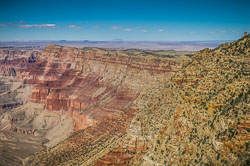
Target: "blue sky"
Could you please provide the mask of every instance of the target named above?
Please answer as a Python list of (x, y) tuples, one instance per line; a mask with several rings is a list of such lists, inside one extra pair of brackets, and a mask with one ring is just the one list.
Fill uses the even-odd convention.
[(13, 40), (93, 40), (97, 41), (112, 40), (143, 41), (175, 41), (234, 40), (242, 36), (244, 31), (250, 32), (250, 13), (249, 9), (250, 4), (250, 0), (0, 0), (0, 41)]

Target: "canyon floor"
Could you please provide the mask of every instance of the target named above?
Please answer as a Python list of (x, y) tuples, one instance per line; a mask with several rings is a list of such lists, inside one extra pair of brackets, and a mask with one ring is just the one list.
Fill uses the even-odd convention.
[(124, 50), (85, 47), (79, 48), (49, 44), (42, 50), (0, 50), (0, 165), (93, 165), (98, 166), (111, 165), (246, 165), (249, 161), (249, 86), (250, 34), (234, 42), (222, 44), (214, 49), (206, 49), (196, 52), (185, 51), (143, 50), (134, 49)]

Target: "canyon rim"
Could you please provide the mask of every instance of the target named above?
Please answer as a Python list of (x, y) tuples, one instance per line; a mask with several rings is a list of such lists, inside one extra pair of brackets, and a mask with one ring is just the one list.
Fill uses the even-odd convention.
[(186, 0), (128, 0), (124, 1), (102, 0), (10, 0), (0, 2), (0, 166), (151, 166), (188, 165), (249, 165), (250, 161), (249, 143), (250, 139), (249, 89), (250, 73), (250, 14), (248, 8), (250, 1), (240, 0), (212, 0), (208, 1)]

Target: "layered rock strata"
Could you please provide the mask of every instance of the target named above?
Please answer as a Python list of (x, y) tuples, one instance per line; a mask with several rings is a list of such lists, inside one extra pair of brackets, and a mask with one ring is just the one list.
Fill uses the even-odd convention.
[[(46, 135), (47, 140), (46, 145), (51, 148), (57, 144), (70, 133), (72, 136), (56, 147), (42, 152), (32, 159), (31, 165), (38, 162), (45, 165), (71, 162), (81, 164), (93, 164), (101, 157), (109, 152), (108, 149), (112, 149), (118, 145), (120, 140), (123, 138), (129, 124), (136, 114), (136, 110), (129, 108), (133, 101), (138, 97), (141, 92), (150, 87), (159, 85), (169, 80), (181, 67), (182, 63), (178, 62), (173, 59), (162, 58), (153, 56), (128, 56), (125, 51), (106, 50), (95, 48), (85, 48), (81, 49), (52, 45), (48, 45), (42, 53), (38, 52), (27, 54), (5, 52), (6, 56), (2, 56), (1, 65), (1, 71), (3, 76), (10, 78), (12, 82), (22, 82), (19, 86), (14, 89), (12, 85), (12, 90), (28, 87), (25, 103), (36, 103), (44, 107), (39, 108), (38, 111), (32, 110), (32, 116), (26, 110), (24, 119), (28, 117), (33, 118), (32, 125), (27, 125), (25, 119), (16, 124), (15, 116), (9, 118), (9, 125), (7, 125), (10, 131), (24, 134), (37, 135), (41, 135), (45, 130), (49, 130)], [(63, 133), (63, 124), (67, 124), (67, 133), (60, 139), (56, 139), (53, 133), (57, 130)], [(14, 58), (6, 58), (13, 54), (22, 54)], [(44, 157), (48, 154), (53, 154), (49, 157)], [(22, 126), (30, 126), (25, 128)]]

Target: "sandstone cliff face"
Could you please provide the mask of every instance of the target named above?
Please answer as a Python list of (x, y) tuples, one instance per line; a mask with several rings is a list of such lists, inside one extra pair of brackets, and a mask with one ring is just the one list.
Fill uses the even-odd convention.
[[(158, 85), (170, 79), (175, 72), (180, 68), (180, 64), (175, 63), (175, 61), (169, 61), (165, 59), (150, 57), (132, 57), (118, 51), (95, 49), (79, 49), (68, 47), (64, 47), (53, 45), (49, 45), (43, 52), (38, 61), (33, 68), (30, 69), (29, 73), (25, 78), (25, 82), (36, 85), (33, 90), (32, 93), (31, 101), (39, 103), (43, 101), (46, 105), (46, 109), (53, 111), (61, 110), (65, 110), (69, 111), (69, 116), (75, 117), (75, 130), (83, 129), (96, 123), (94, 122), (100, 120), (104, 117), (102, 116), (108, 114), (114, 110), (121, 110), (128, 106), (138, 95), (141, 90)], [(103, 112), (102, 115), (99, 111)]]
[[(31, 165), (36, 163), (45, 164), (71, 163), (86, 164), (93, 164), (101, 157), (119, 144), (127, 130), (128, 125), (136, 114), (136, 109), (131, 109), (130, 106), (134, 100), (138, 97), (141, 92), (150, 87), (159, 85), (169, 80), (181, 67), (181, 63), (169, 59), (150, 56), (130, 56), (124, 51), (105, 50), (94, 48), (88, 48), (80, 49), (53, 45), (49, 45), (41, 53), (19, 54), (21, 55), (13, 58), (5, 58), (9, 52), (5, 52), (1, 62), (1, 71), (5, 74), (7, 70), (12, 80), (21, 82), (22, 87), (28, 86), (31, 90), (30, 97), (25, 101), (29, 103), (36, 103), (44, 107), (44, 114), (40, 107), (38, 112), (33, 110), (34, 119), (32, 123), (33, 128), (26, 129), (18, 127), (15, 122), (11, 128), (14, 132), (19, 131), (25, 134), (39, 135), (40, 130), (49, 130), (46, 135), (49, 142), (45, 144), (50, 147), (57, 144), (60, 140), (56, 140), (53, 131), (62, 132), (56, 123), (61, 124), (67, 124), (69, 130), (67, 134), (71, 133), (71, 127), (76, 133), (62, 143), (50, 150), (39, 153), (32, 160)], [(139, 148), (142, 142), (138, 141), (138, 149), (145, 149), (145, 146)], [(16, 75), (13, 75), (12, 69), (16, 71)], [(62, 120), (67, 116), (66, 121)], [(38, 129), (35, 132), (34, 128)]]
[(31, 55), (35, 56), (35, 57), (39, 55), (40, 55), (41, 51), (39, 50), (21, 51), (23, 50), (8, 50), (0, 49), (0, 59), (10, 60), (17, 59), (23, 57), (29, 57)]
[(4, 76), (17, 76), (18, 79), (19, 77), (19, 81), (22, 81), (21, 74), (22, 73), (33, 66), (36, 61), (36, 59), (40, 54), (41, 56), (41, 51), (39, 50), (24, 51), (12, 50), (1, 50), (0, 48), (0, 74)]

